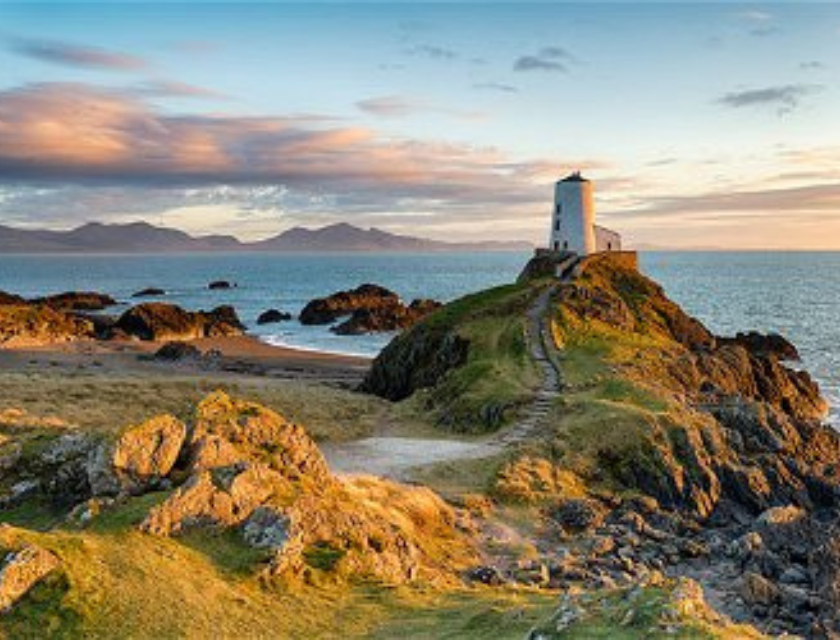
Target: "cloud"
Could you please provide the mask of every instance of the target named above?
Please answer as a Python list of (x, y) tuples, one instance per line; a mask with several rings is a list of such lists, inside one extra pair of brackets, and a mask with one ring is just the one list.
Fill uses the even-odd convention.
[[(151, 105), (135, 93), (114, 91), (84, 84), (41, 83), (0, 91), (0, 175), (7, 194), (0, 204), (3, 216), (60, 218), (72, 209), (88, 219), (111, 214), (161, 211), (195, 202), (208, 207), (209, 193), (223, 185), (234, 191), (227, 202), (238, 201), (237, 210), (267, 209), (266, 200), (274, 198), (278, 211), (357, 215), (415, 213), (467, 221), (537, 209), (548, 198), (546, 185), (566, 168), (593, 166), (587, 161), (516, 160), (493, 148), (477, 148), (469, 145), (386, 137), (369, 129), (317, 117), (170, 114)], [(267, 186), (276, 190), (257, 198)]]
[(752, 107), (775, 107), (780, 115), (791, 112), (799, 106), (803, 98), (820, 91), (822, 87), (818, 85), (795, 84), (737, 91), (724, 94), (716, 102), (722, 105), (733, 108)]
[(814, 60), (809, 61), (804, 61), (799, 64), (799, 68), (803, 70), (821, 70), (826, 68), (826, 65), (820, 61)]
[(412, 114), (422, 109), (422, 107), (416, 103), (407, 100), (398, 96), (385, 96), (363, 100), (356, 103), (357, 108), (366, 113), (382, 117), (393, 118), (401, 118)]
[(508, 84), (496, 82), (482, 82), (480, 83), (476, 83), (472, 85), (474, 89), (494, 91), (504, 93), (516, 93), (519, 91), (517, 87)]
[(755, 22), (759, 22), (759, 23), (771, 21), (773, 19), (773, 15), (768, 12), (756, 10), (748, 10), (737, 13), (736, 17), (746, 21)]
[(230, 98), (228, 95), (214, 90), (177, 81), (167, 80), (150, 80), (134, 87), (130, 90), (135, 94), (142, 97), (164, 97), (209, 99), (226, 100)]
[(410, 55), (421, 56), (436, 60), (447, 61), (454, 61), (460, 57), (459, 53), (452, 49), (441, 46), (428, 44), (422, 44), (411, 47), (405, 51)]
[(536, 55), (523, 55), (516, 59), (513, 66), (513, 71), (522, 72), (541, 71), (566, 73), (569, 69), (569, 65), (578, 64), (579, 60), (564, 48), (555, 46), (543, 47)]
[(397, 96), (383, 96), (360, 101), (355, 104), (358, 109), (368, 114), (384, 118), (402, 118), (424, 112), (454, 117), (467, 120), (476, 120), (485, 117), (482, 113), (438, 106)]
[(116, 71), (137, 71), (148, 67), (148, 63), (141, 58), (124, 53), (111, 51), (95, 47), (80, 45), (57, 41), (22, 39), (14, 39), (10, 47), (14, 52), (30, 58), (65, 66), (111, 70)]

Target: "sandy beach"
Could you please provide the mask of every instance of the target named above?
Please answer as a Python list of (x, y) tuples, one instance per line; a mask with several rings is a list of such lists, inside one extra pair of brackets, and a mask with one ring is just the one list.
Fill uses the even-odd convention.
[(93, 372), (104, 374), (144, 373), (185, 375), (193, 372), (205, 376), (217, 373), (225, 376), (266, 377), (320, 382), (348, 387), (357, 385), (371, 364), (367, 358), (269, 345), (252, 336), (236, 336), (195, 339), (189, 343), (204, 353), (203, 357), (169, 361), (156, 359), (153, 354), (165, 343), (152, 341), (96, 340), (80, 340), (33, 347), (9, 348), (0, 349), (0, 371), (65, 370)]

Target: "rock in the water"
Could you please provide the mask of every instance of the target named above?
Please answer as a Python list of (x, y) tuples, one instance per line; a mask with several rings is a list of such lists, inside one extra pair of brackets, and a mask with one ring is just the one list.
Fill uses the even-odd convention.
[(162, 296), (166, 295), (166, 291), (163, 289), (154, 287), (150, 287), (138, 291), (132, 294), (131, 298), (145, 297), (149, 297)]
[(206, 337), (240, 335), (244, 328), (232, 307), (222, 306), (207, 312), (202, 311), (194, 312), (187, 311), (178, 306), (166, 303), (152, 302), (138, 305), (124, 312), (114, 327), (142, 340), (165, 341), (190, 340)]
[(361, 334), (401, 330), (412, 326), (421, 319), (442, 306), (438, 301), (424, 299), (415, 299), (408, 307), (399, 302), (389, 306), (384, 306), (368, 309), (358, 309), (353, 312), (349, 319), (332, 328), (332, 331), (340, 335), (357, 335)]
[(184, 424), (172, 416), (163, 415), (152, 418), (141, 424), (125, 429), (115, 442), (102, 444), (91, 458), (88, 468), (89, 481), (94, 495), (106, 495), (118, 493), (141, 493), (157, 486), (161, 480), (167, 476), (177, 461), (186, 437), (187, 430)]
[(260, 314), (257, 320), (257, 324), (260, 325), (292, 320), (292, 314), (275, 309), (269, 309)]
[(212, 290), (221, 290), (235, 288), (236, 284), (226, 280), (217, 280), (209, 283), (208, 288)]
[(7, 612), (33, 587), (60, 566), (60, 562), (57, 556), (51, 552), (36, 545), (27, 545), (20, 549), (9, 553), (0, 568), (0, 612)]
[(172, 362), (186, 360), (194, 360), (202, 357), (202, 351), (194, 345), (187, 342), (179, 341), (172, 341), (166, 343), (155, 352), (154, 357), (157, 360), (167, 361)]
[(300, 322), (307, 325), (320, 324), (330, 324), (339, 318), (350, 314), (358, 309), (366, 309), (370, 310), (385, 307), (392, 307), (399, 304), (399, 297), (396, 293), (378, 285), (370, 284), (364, 284), (353, 290), (338, 292), (327, 297), (315, 299), (309, 302), (300, 313)]
[(109, 295), (95, 292), (76, 292), (74, 291), (31, 299), (31, 303), (38, 305), (44, 305), (60, 311), (98, 311), (117, 304), (117, 301)]

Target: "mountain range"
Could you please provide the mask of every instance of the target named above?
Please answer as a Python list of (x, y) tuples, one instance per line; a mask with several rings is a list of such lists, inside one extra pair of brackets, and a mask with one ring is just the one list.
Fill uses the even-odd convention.
[(398, 235), (374, 228), (364, 229), (344, 222), (314, 229), (295, 227), (269, 238), (260, 241), (244, 242), (231, 235), (210, 235), (194, 236), (180, 230), (155, 226), (145, 222), (122, 224), (107, 224), (92, 222), (68, 231), (24, 229), (0, 225), (0, 253), (150, 253), (258, 251), (275, 252), (435, 252), (462, 251), (527, 250), (533, 246), (523, 241), (476, 242), (452, 243), (411, 236)]

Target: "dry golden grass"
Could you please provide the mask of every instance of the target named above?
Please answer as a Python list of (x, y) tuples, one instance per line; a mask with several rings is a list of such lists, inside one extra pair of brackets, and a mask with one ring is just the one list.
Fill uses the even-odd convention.
[(83, 372), (18, 372), (0, 372), (0, 423), (13, 426), (23, 421), (33, 425), (71, 425), (90, 430), (109, 431), (140, 422), (160, 413), (170, 413), (182, 419), (191, 419), (194, 406), (208, 393), (220, 389), (244, 399), (260, 403), (305, 426), (316, 440), (357, 438), (371, 433), (379, 422), (386, 419), (390, 404), (374, 397), (317, 384), (283, 380), (186, 376), (182, 377), (143, 375), (108, 376)]

